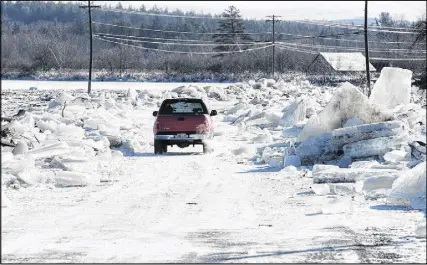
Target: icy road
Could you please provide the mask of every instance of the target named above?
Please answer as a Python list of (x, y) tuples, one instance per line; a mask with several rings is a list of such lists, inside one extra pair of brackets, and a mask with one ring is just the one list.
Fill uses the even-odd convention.
[[(104, 182), (97, 186), (74, 188), (53, 188), (43, 187), (4, 191), (12, 203), (12, 207), (2, 208), (2, 262), (195, 262), (199, 263), (226, 262), (426, 262), (426, 240), (409, 236), (420, 222), (426, 219), (422, 213), (401, 208), (389, 208), (375, 201), (367, 202), (360, 197), (318, 196), (310, 191), (312, 179), (295, 172), (254, 165), (246, 161), (238, 161), (224, 151), (243, 142), (235, 126), (222, 122), (219, 114), (216, 122), (218, 129), (225, 133), (215, 144), (215, 152), (206, 155), (200, 154), (201, 146), (186, 149), (172, 148), (169, 154), (163, 156), (153, 155), (151, 150), (124, 157), (110, 166), (116, 170), (111, 182)], [(140, 123), (141, 134), (150, 136), (153, 118), (149, 109), (133, 117)]]

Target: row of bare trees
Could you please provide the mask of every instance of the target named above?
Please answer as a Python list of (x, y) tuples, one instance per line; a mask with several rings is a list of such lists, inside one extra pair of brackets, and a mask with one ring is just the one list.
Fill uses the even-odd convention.
[[(86, 13), (79, 9), (77, 3), (2, 1), (2, 35), (1, 58), (2, 74), (15, 73), (25, 76), (53, 69), (66, 72), (88, 69), (88, 31)], [(220, 44), (234, 44), (249, 41), (269, 41), (272, 34), (264, 34), (247, 36), (241, 33), (250, 32), (257, 32), (261, 33), (271, 31), (270, 26), (262, 20), (243, 20), (237, 8), (231, 7), (221, 14), (229, 19), (221, 21), (198, 19), (196, 23), (190, 19), (150, 16), (140, 16), (133, 14), (98, 11), (94, 12), (94, 20), (126, 26), (140, 26), (142, 30), (112, 27), (94, 24), (95, 33), (101, 32), (106, 34), (146, 36), (156, 38), (198, 39), (202, 42), (213, 41), (219, 46), (201, 48), (187, 47), (174, 47), (163, 44), (137, 44), (148, 48), (187, 51), (230, 51), (229, 47)], [(108, 43), (95, 39), (94, 44), (94, 69), (106, 71), (112, 75), (123, 75), (129, 72), (139, 72), (159, 71), (170, 73), (212, 72), (217, 73), (269, 72), (271, 68), (271, 48), (222, 56), (166, 53), (148, 50), (142, 50), (117, 44)], [(370, 33), (371, 49), (380, 49), (395, 48), (413, 50), (425, 49), (425, 17), (414, 26), (402, 20), (394, 21), (388, 13), (381, 13), (375, 24), (385, 26), (397, 26), (415, 28), (421, 33), (417, 36), (379, 32)], [(321, 38), (292, 39), (292, 35), (326, 35), (341, 34), (353, 30), (286, 22), (277, 23), (277, 41), (298, 43), (298, 45), (319, 45), (362, 48), (361, 43)], [(277, 72), (296, 71), (305, 71), (316, 55), (289, 50), (276, 49), (277, 53), (275, 64)], [(231, 34), (210, 36), (194, 34), (185, 35), (145, 31), (144, 28), (192, 32), (227, 32)], [(407, 61), (400, 64), (417, 72), (424, 72), (422, 62)], [(128, 8), (132, 10), (169, 14), (186, 14), (180, 11), (169, 12), (155, 7), (149, 10), (142, 6), (138, 9)], [(382, 54), (374, 53), (370, 56), (383, 57), (400, 57), (413, 55), (390, 53)], [(346, 40), (363, 40), (362, 36), (342, 36)], [(340, 51), (321, 48), (310, 48), (314, 51)], [(242, 45), (236, 48), (242, 50), (249, 48)], [(384, 44), (393, 40), (397, 45)], [(192, 12), (187, 15), (197, 15)]]

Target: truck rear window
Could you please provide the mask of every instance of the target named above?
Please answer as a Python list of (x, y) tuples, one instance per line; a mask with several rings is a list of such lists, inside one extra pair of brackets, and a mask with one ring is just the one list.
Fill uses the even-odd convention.
[(207, 110), (205, 105), (201, 102), (187, 101), (180, 101), (170, 102), (166, 101), (160, 110), (160, 114), (207, 114)]

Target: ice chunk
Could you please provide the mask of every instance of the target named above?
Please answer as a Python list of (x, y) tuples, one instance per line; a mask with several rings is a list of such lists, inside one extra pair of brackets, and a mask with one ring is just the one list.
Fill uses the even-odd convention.
[(14, 160), (8, 161), (3, 161), (3, 156), (2, 159), (2, 169), (4, 168), (8, 168), (12, 174), (17, 175), (18, 173), (23, 171), (29, 168), (31, 168), (35, 166), (35, 162), (32, 156), (30, 155), (26, 155), (28, 156), (16, 156)]
[(138, 94), (135, 89), (136, 88), (130, 87), (127, 92), (126, 96), (130, 99), (132, 103), (136, 103), (138, 96)]
[(295, 155), (285, 155), (283, 161), (283, 167), (293, 166), (298, 167), (302, 166), (301, 165), (301, 161), (299, 156)]
[(49, 131), (52, 132), (56, 131), (57, 124), (53, 121), (47, 121), (39, 120), (36, 124), (37, 127), (43, 132)]
[(371, 139), (381, 137), (385, 137), (394, 136), (399, 134), (403, 132), (404, 125), (399, 121), (391, 121), (389, 122), (384, 122), (369, 124), (367, 124), (338, 129), (332, 131), (332, 135), (331, 144), (336, 147), (339, 148), (346, 144), (355, 142), (363, 140)]
[(17, 174), (16, 175), (18, 180), (22, 183), (24, 183), (29, 186), (34, 185), (40, 181), (42, 177), (40, 170), (36, 168), (29, 167), (27, 168)]
[(74, 100), (75, 98), (73, 96), (66, 92), (62, 92), (55, 100), (56, 103), (60, 104), (64, 104), (64, 102), (68, 102)]
[(306, 116), (306, 105), (304, 100), (303, 99), (299, 99), (292, 103), (283, 110), (283, 116), (280, 123), (282, 126), (287, 127), (292, 126), (296, 124), (305, 120)]
[(330, 165), (319, 164), (315, 164), (312, 171), (313, 175), (315, 175), (320, 172), (326, 170), (338, 170), (339, 168), (338, 166)]
[(80, 172), (76, 172), (60, 171), (55, 174), (55, 178), (56, 186), (61, 187), (83, 186), (91, 185), (95, 185), (100, 183), (100, 176), (96, 174), (89, 174)]
[(371, 168), (380, 164), (375, 160), (370, 160), (372, 161), (357, 161), (353, 162), (350, 166), (350, 168)]
[(398, 176), (398, 171), (393, 169), (379, 169), (357, 168), (351, 168), (347, 169), (341, 168), (332, 168), (313, 172), (313, 183), (354, 183), (359, 180), (363, 180), (369, 177), (388, 175), (391, 176)]
[(406, 104), (410, 103), (411, 91), (411, 85), (412, 71), (405, 69), (398, 68), (392, 67), (385, 67), (381, 70), (381, 74), (380, 76), (374, 85), (371, 96), (369, 97), (370, 101), (374, 103), (391, 109), (395, 107), (400, 104)]
[(352, 118), (350, 119), (349, 119), (344, 123), (343, 128), (355, 126), (361, 125), (362, 123), (362, 121), (358, 118)]
[(408, 143), (411, 148), (411, 153), (415, 158), (419, 160), (426, 161), (426, 146), (424, 142), (418, 141), (414, 141), (416, 142), (412, 142)]
[(401, 150), (394, 150), (389, 152), (384, 155), (384, 160), (390, 162), (395, 163), (401, 161), (402, 161), (408, 158), (408, 152)]
[(423, 238), (425, 239), (426, 237), (426, 224), (425, 222), (421, 224), (416, 228), (415, 233), (416, 237)]
[(298, 137), (298, 136), (304, 127), (304, 125), (300, 124), (298, 124), (291, 127), (284, 128), (282, 135), (283, 137), (288, 138), (294, 138)]
[(14, 148), (12, 153), (15, 155), (19, 155), (26, 154), (28, 151), (28, 147), (26, 142), (21, 140), (20, 140)]
[(327, 195), (331, 193), (330, 188), (331, 187), (327, 184), (313, 184), (312, 183), (311, 188), (315, 194), (320, 195)]
[(407, 145), (407, 141), (402, 137), (398, 137), (392, 136), (394, 137), (383, 137), (360, 141), (348, 144), (343, 146), (344, 154), (353, 158), (366, 157), (375, 156), (379, 156), (383, 155), (388, 152), (393, 150), (400, 149), (405, 145)]
[(301, 142), (311, 137), (322, 135), (320, 134), (331, 132), (335, 129), (341, 128), (346, 121), (351, 118), (359, 118), (364, 124), (371, 123), (381, 122), (394, 119), (391, 113), (387, 113), (380, 107), (370, 102), (368, 98), (363, 94), (354, 86), (350, 83), (346, 82), (337, 89), (332, 99), (319, 115), (315, 115), (311, 117), (297, 139), (297, 141)]
[(394, 181), (398, 178), (398, 175), (378, 175), (380, 176), (375, 176), (367, 178), (363, 181), (363, 186), (362, 184), (361, 190), (365, 192), (371, 192), (375, 190), (384, 189), (391, 189)]
[(347, 156), (343, 155), (345, 156), (343, 156), (338, 160), (337, 165), (341, 168), (348, 168), (352, 162), (352, 161), (351, 157)]
[(271, 134), (267, 131), (267, 132), (263, 134), (259, 134), (259, 135), (251, 139), (253, 142), (258, 143), (268, 143), (273, 141), (273, 138)]
[(50, 157), (57, 155), (65, 154), (69, 152), (69, 147), (67, 143), (65, 142), (60, 142), (46, 146), (44, 146), (30, 150), (28, 153), (29, 154), (35, 159)]
[(335, 159), (339, 156), (337, 150), (331, 148), (331, 134), (325, 134), (315, 138), (311, 138), (301, 143), (296, 147), (295, 154), (301, 158), (301, 164), (304, 165), (319, 163)]
[(355, 188), (355, 184), (351, 183), (328, 183), (328, 184), (330, 188), (331, 194), (335, 195), (344, 196), (349, 196), (354, 195), (356, 191)]
[(426, 207), (426, 162), (424, 162), (419, 164), (413, 168), (402, 173), (403, 175), (397, 179), (393, 183), (391, 192), (389, 195), (389, 200), (393, 203), (400, 202), (404, 201), (414, 209), (420, 209), (425, 211)]

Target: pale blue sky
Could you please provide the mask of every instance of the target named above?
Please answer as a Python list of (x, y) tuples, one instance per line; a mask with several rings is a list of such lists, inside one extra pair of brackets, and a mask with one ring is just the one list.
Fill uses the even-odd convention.
[[(227, 6), (233, 5), (239, 8), (243, 17), (248, 18), (264, 19), (266, 15), (272, 15), (270, 14), (280, 15), (285, 19), (291, 20), (300, 19), (325, 19), (330, 20), (360, 17), (364, 17), (364, 1), (262, 1), (122, 1), (124, 7), (131, 5), (137, 8), (143, 4), (148, 7), (156, 5), (161, 8), (167, 7), (170, 11), (178, 8), (184, 11), (191, 11), (220, 14)], [(390, 12), (394, 19), (401, 19), (402, 15), (405, 20), (410, 20), (414, 21), (426, 13), (426, 1), (368, 1), (368, 17), (378, 17), (379, 12)], [(114, 6), (121, 1), (94, 1), (94, 3), (110, 3)]]

